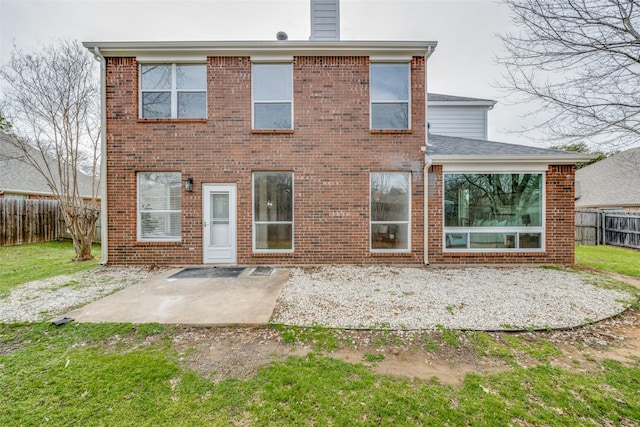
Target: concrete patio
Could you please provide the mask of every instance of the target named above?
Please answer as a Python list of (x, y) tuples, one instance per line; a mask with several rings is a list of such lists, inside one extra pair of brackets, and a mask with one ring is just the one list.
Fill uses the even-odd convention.
[(98, 323), (103, 322), (119, 322), (177, 324), (206, 326), (211, 325), (255, 325), (267, 323), (271, 316), (278, 297), (289, 276), (289, 270), (282, 268), (275, 269), (267, 276), (252, 276), (253, 268), (246, 268), (236, 277), (206, 277), (202, 278), (184, 277), (172, 277), (183, 269), (172, 269), (141, 283), (129, 287), (66, 314), (78, 322)]

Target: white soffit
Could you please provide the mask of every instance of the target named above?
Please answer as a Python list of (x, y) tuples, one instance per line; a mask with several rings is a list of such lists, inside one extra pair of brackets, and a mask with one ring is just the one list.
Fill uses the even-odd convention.
[(443, 172), (446, 173), (515, 173), (540, 172), (546, 172), (548, 169), (548, 164), (544, 163), (523, 163), (511, 162), (509, 163), (486, 163), (482, 164), (464, 163), (459, 163), (443, 164)]

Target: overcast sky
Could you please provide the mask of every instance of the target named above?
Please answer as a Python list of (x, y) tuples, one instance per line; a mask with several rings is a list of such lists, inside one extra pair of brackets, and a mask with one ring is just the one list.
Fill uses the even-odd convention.
[[(122, 0), (0, 0), (0, 62), (7, 63), (14, 45), (26, 49), (35, 48), (56, 38), (68, 38), (86, 41), (209, 40), (274, 40), (278, 30), (287, 32), (290, 40), (308, 40), (310, 32), (309, 0), (200, 0), (194, 1)], [(511, 29), (507, 7), (496, 0), (341, 0), (341, 40), (435, 40), (439, 44), (428, 63), (428, 91), (433, 92), (498, 100), (498, 104), (489, 114), (489, 139), (506, 142), (545, 146), (541, 143), (506, 132), (524, 125), (526, 110), (521, 106), (506, 105), (501, 98), (505, 95), (493, 87), (502, 70), (494, 61), (495, 56), (503, 47), (495, 33), (503, 33)]]

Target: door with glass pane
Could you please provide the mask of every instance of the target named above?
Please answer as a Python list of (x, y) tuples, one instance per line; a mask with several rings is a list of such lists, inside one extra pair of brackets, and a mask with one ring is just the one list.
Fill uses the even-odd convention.
[(225, 185), (211, 184), (204, 184), (203, 189), (203, 251), (204, 263), (236, 264), (236, 189), (235, 185), (223, 184)]

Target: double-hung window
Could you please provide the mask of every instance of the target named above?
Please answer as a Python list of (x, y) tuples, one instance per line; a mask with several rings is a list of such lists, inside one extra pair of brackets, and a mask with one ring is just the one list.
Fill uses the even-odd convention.
[(254, 172), (253, 177), (253, 247), (256, 252), (293, 252), (293, 172)]
[(269, 64), (257, 63), (252, 66), (253, 124), (253, 130), (288, 130), (293, 129), (293, 83), (292, 79), (293, 71), (292, 64), (288, 63), (282, 64)]
[(181, 219), (182, 211), (181, 207), (182, 189), (181, 174), (177, 172), (139, 172), (137, 176), (138, 186), (137, 232), (139, 241), (180, 241), (182, 229)]
[(370, 178), (370, 214), (371, 248), (372, 252), (410, 252), (411, 182), (411, 174), (407, 172), (372, 172)]
[(445, 173), (444, 178), (444, 226), (443, 241), (444, 249), (448, 251), (492, 251), (539, 250), (543, 248), (544, 236), (544, 175), (540, 173)]
[(207, 118), (206, 99), (206, 65), (202, 64), (142, 64), (140, 68), (140, 117), (145, 118)]
[(371, 63), (370, 68), (370, 117), (372, 130), (410, 130), (410, 65), (406, 63)]

